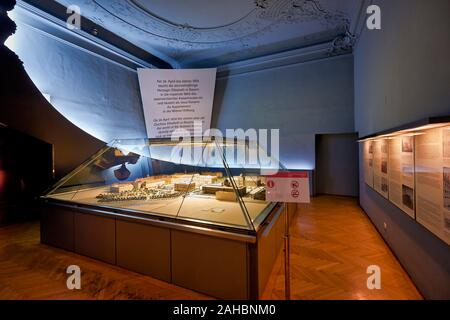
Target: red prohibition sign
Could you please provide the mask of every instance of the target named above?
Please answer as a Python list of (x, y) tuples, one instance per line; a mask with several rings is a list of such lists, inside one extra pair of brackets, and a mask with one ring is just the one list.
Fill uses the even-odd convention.
[(299, 187), (299, 182), (295, 180), (291, 182), (291, 187), (294, 189), (298, 189)]
[(267, 187), (269, 188), (273, 188), (275, 184), (273, 180), (269, 180), (268, 182), (267, 180)]
[(297, 198), (299, 197), (300, 193), (298, 190), (292, 190), (291, 193), (292, 197)]

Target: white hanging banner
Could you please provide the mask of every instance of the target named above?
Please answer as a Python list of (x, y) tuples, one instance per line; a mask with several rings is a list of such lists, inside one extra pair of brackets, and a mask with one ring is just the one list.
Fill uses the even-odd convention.
[(266, 176), (266, 200), (270, 202), (302, 203), (310, 203), (310, 193), (308, 173), (306, 172), (280, 172), (270, 176)]
[[(148, 138), (165, 138), (170, 137), (173, 131), (179, 129), (184, 129), (194, 136), (194, 124), (201, 124), (201, 135), (205, 130), (210, 129), (216, 76), (216, 68), (208, 69), (138, 69), (138, 74), (142, 98), (146, 127)], [(195, 130), (200, 130), (199, 125)]]

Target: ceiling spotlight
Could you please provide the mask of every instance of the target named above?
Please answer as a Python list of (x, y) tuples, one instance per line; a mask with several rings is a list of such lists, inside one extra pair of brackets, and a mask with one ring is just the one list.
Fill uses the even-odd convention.
[(91, 34), (95, 36), (98, 36), (99, 32), (97, 28), (94, 28), (91, 30)]

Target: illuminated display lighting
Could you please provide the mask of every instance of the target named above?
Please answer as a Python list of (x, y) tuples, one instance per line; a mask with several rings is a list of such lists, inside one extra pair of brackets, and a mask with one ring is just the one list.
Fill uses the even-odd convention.
[(372, 137), (361, 139), (357, 141), (361, 143), (367, 141), (372, 141), (382, 139), (391, 139), (397, 136), (415, 136), (424, 134), (423, 130), (424, 131), (437, 128), (449, 126), (450, 124), (450, 123), (446, 122), (444, 122), (440, 123), (428, 124), (408, 129), (400, 130), (390, 133), (377, 135)]

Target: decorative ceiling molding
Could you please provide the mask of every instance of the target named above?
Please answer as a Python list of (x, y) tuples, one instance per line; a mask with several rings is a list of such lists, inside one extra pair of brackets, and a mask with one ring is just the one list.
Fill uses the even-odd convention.
[[(348, 23), (348, 17), (345, 13), (337, 11), (332, 12), (323, 8), (319, 0), (255, 0), (255, 8), (240, 19), (231, 24), (212, 28), (196, 28), (189, 25), (172, 23), (168, 20), (142, 8), (142, 6), (137, 5), (135, 0), (93, 0), (94, 3), (108, 14), (133, 27), (152, 36), (176, 42), (183, 46), (187, 44), (198, 45), (211, 45), (218, 44), (222, 45), (227, 42), (238, 41), (250, 37), (256, 37), (261, 33), (267, 32), (276, 25), (285, 24), (296, 24), (304, 22), (316, 21), (328, 29), (336, 28)], [(101, 22), (100, 17), (97, 22)]]
[(131, 4), (148, 15), (150, 17), (154, 19), (160, 20), (160, 21), (169, 25), (176, 28), (185, 28), (194, 30), (208, 30), (221, 28), (225, 28), (234, 24), (236, 24), (248, 17), (257, 8), (253, 8), (248, 12), (244, 13), (241, 17), (234, 21), (223, 25), (218, 26), (206, 27), (198, 27), (185, 23), (182, 24), (174, 22), (169, 19), (155, 13), (139, 3), (139, 0), (126, 0)]
[(328, 52), (329, 56), (333, 56), (340, 55), (353, 52), (352, 51), (356, 40), (356, 36), (349, 31), (349, 25), (346, 25), (346, 33), (338, 36), (332, 41), (331, 46)]
[[(213, 67), (234, 62), (315, 45), (334, 41), (334, 49), (330, 49), (329, 54), (333, 55), (351, 51), (346, 35), (349, 29), (353, 30), (363, 0), (254, 0), (230, 1), (226, 4), (235, 6), (230, 12), (229, 17), (220, 20), (221, 24), (214, 26), (214, 19), (210, 17), (201, 18), (203, 14), (181, 14), (177, 16), (177, 9), (171, 15), (164, 1), (134, 0), (54, 0), (66, 6), (73, 4), (79, 5), (84, 16), (137, 46), (168, 62), (174, 67)], [(182, 13), (189, 6), (182, 1), (179, 7)], [(194, 1), (189, 9), (196, 10), (194, 4), (200, 6), (203, 1)], [(178, 4), (171, 0), (171, 8), (178, 8)], [(237, 14), (242, 8), (242, 15)], [(217, 10), (212, 12), (217, 16)], [(184, 18), (187, 22), (183, 23)]]
[(341, 37), (339, 37), (334, 40), (323, 44), (315, 45), (280, 53), (265, 56), (227, 64), (217, 67), (217, 79), (223, 79), (245, 74), (271, 69), (275, 69), (314, 61), (348, 55), (352, 53), (351, 45), (338, 45), (337, 43)]
[(228, 78), (234, 76), (276, 68), (298, 64), (321, 59), (330, 58), (329, 54), (331, 43), (323, 43), (325, 44), (316, 45), (303, 48), (266, 56), (228, 64), (217, 68), (217, 78), (219, 79)]

